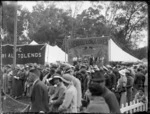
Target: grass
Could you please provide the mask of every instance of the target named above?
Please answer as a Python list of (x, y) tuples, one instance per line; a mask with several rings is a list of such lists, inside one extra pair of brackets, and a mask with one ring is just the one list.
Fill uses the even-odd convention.
[(4, 99), (2, 105), (3, 103), (3, 107), (1, 108), (3, 108), (3, 112), (5, 113), (10, 112), (20, 112), (24, 109), (25, 109), (28, 104), (30, 103), (30, 99), (26, 97), (23, 97), (19, 99), (16, 100), (20, 102), (21, 102), (27, 105), (24, 105), (20, 103), (19, 103), (12, 99), (6, 96), (6, 99)]

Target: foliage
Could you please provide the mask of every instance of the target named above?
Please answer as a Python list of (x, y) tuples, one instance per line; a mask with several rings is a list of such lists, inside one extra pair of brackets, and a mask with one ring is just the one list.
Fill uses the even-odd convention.
[(65, 36), (69, 34), (70, 32), (71, 23), (69, 23), (71, 19), (71, 17), (69, 17), (69, 11), (64, 12), (62, 9), (60, 9), (56, 8), (55, 4), (50, 4), (46, 6), (48, 7), (44, 7), (45, 2), (41, 2), (41, 4), (39, 4), (33, 7), (33, 11), (30, 15), (29, 28), (29, 36), (32, 40), (33, 39), (39, 43), (44, 43), (49, 42), (49, 44), (54, 45), (56, 44), (61, 47), (62, 45), (63, 40)]
[[(5, 36), (2, 42), (4, 43), (2, 44), (8, 43), (12, 44), (14, 40), (13, 41), (14, 37), (14, 11), (15, 5), (11, 4), (13, 3), (3, 2), (2, 17), (2, 24), (5, 35)], [(28, 10), (24, 9), (23, 10), (21, 5), (18, 5), (17, 8), (18, 12), (17, 10), (17, 19), (18, 17), (17, 24), (17, 38), (19, 43), (19, 41), (21, 36), (23, 36), (23, 32), (25, 29), (25, 25), (26, 27), (25, 23), (27, 22), (26, 19), (29, 18), (29, 14)]]
[[(26, 9), (22, 9), (22, 6), (18, 6), (18, 27), (17, 31), (18, 35), (18, 44), (23, 43), (34, 40), (39, 43), (48, 43), (51, 45), (57, 45), (63, 49), (64, 49), (64, 39), (69, 37), (72, 38), (85, 38), (94, 37), (109, 36), (124, 50), (131, 54), (141, 58), (140, 54), (135, 54), (139, 51), (135, 50), (137, 48), (137, 42), (139, 42), (143, 36), (141, 31), (146, 30), (147, 32), (148, 26), (147, 28), (148, 22), (148, 16), (147, 12), (148, 8), (146, 2), (124, 2), (126, 1), (118, 2), (105, 2), (101, 1), (97, 2), (91, 2), (92, 6), (85, 10), (83, 10), (79, 15), (80, 6), (83, 4), (76, 4), (74, 14), (72, 9), (65, 10), (56, 7), (55, 2), (48, 2), (40, 1), (33, 7), (33, 11), (31, 13)], [(6, 35), (2, 43), (13, 43), (14, 21), (13, 15), (14, 13), (14, 9), (13, 5), (10, 5), (5, 3), (3, 11), (3, 20), (4, 30), (7, 35)]]

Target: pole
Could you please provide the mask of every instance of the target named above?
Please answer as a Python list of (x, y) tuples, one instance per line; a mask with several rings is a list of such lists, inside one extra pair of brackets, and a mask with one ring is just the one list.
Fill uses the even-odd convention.
[(3, 80), (2, 67), (2, 44), (3, 30), (3, 5), (1, 1), (0, 4), (2, 6), (1, 9), (1, 13), (2, 15), (0, 17), (2, 18), (0, 19), (2, 22), (1, 34), (0, 41), (0, 112), (3, 113)]
[(0, 17), (2, 18), (0, 19), (2, 23), (1, 33), (0, 42), (0, 88), (1, 86), (0, 91), (1, 91), (0, 94), (0, 112), (3, 113), (3, 96), (4, 98), (3, 89), (3, 78), (2, 65), (2, 38), (4, 37), (3, 34), (3, 28), (4, 30), (3, 22), (4, 18), (3, 20), (4, 16), (3, 13), (4, 15), (3, 10), (3, 5), (1, 1), (0, 4), (2, 6), (1, 9), (1, 13), (2, 15)]
[(65, 38), (65, 63), (66, 61), (66, 36)]
[(14, 18), (15, 16), (14, 21), (14, 54), (13, 65), (14, 69), (16, 65), (16, 51), (17, 37), (17, 2), (15, 3), (15, 7)]

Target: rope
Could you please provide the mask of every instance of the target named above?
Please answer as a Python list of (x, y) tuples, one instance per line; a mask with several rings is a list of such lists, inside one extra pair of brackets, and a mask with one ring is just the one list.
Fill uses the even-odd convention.
[(4, 93), (7, 97), (20, 104), (25, 105), (29, 105), (24, 103), (23, 103), (19, 101), (18, 101), (5, 93)]
[(30, 106), (31, 105), (27, 105), (21, 112), (25, 112)]
[(8, 96), (4, 91), (4, 93), (6, 96), (19, 104), (26, 105), (26, 107), (20, 112), (25, 112), (25, 109), (26, 111), (28, 107), (29, 109), (30, 104), (26, 104), (16, 100), (17, 99), (12, 98), (9, 94)]

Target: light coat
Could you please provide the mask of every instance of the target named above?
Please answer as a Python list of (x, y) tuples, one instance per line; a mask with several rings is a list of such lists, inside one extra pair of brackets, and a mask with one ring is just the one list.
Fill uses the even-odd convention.
[(73, 84), (70, 84), (67, 88), (66, 92), (65, 93), (65, 97), (63, 102), (62, 105), (61, 104), (58, 110), (59, 112), (64, 113), (77, 113), (77, 91)]

